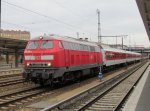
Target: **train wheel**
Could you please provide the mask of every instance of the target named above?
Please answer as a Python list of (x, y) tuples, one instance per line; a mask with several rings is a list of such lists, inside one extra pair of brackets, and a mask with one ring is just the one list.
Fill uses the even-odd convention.
[(40, 85), (43, 86), (44, 86), (44, 84), (43, 80), (40, 80)]
[(49, 81), (50, 87), (53, 88), (54, 86), (54, 84), (53, 79)]
[(62, 85), (66, 84), (67, 81), (66, 80), (65, 73), (61, 78), (61, 84), (64, 84)]
[(94, 69), (91, 69), (90, 75), (91, 77), (95, 76)]
[(82, 71), (79, 71), (79, 75), (80, 75), (79, 81), (82, 81), (83, 79), (83, 75)]
[(75, 71), (77, 72), (72, 72), (73, 74), (73, 81), (75, 82), (79, 82), (79, 80), (81, 76), (80, 71)]

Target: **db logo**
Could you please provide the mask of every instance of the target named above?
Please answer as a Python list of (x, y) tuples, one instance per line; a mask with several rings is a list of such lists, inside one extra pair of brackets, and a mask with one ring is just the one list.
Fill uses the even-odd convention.
[(42, 58), (40, 56), (36, 56), (36, 60), (40, 60)]

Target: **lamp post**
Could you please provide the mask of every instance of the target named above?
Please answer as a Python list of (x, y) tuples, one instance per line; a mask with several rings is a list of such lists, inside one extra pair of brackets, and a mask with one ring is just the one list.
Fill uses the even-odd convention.
[[(100, 46), (102, 42), (101, 38), (101, 34), (100, 21), (100, 10), (98, 9), (96, 10), (98, 17), (98, 43)], [(100, 70), (99, 75), (102, 75), (102, 66), (100, 66)], [(101, 51), (101, 46), (100, 48), (100, 53)], [(101, 57), (102, 57), (102, 56), (101, 55)]]
[(101, 34), (100, 21), (100, 11), (101, 10), (97, 9), (98, 19), (98, 41), (101, 45), (102, 40), (101, 39)]

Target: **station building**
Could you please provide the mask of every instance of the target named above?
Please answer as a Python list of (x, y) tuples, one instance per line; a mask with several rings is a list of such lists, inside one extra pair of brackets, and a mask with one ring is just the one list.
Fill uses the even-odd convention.
[(6, 30), (0, 29), (0, 60), (1, 64), (4, 63), (8, 64), (10, 63), (14, 65), (12, 66), (18, 66), (20, 62), (21, 64), (23, 60), (23, 52), (26, 46), (27, 42), (30, 38), (30, 33), (29, 31), (13, 30)]

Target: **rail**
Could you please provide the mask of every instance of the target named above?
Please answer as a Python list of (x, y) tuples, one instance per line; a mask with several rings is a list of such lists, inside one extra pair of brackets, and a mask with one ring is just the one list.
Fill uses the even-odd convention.
[[(78, 101), (90, 94), (91, 94), (100, 89), (104, 89), (104, 87), (108, 87), (106, 86), (113, 84), (115, 81), (115, 84), (117, 84), (116, 81), (119, 81), (117, 80), (121, 81), (129, 76), (136, 71), (146, 63), (144, 62), (140, 63), (142, 64), (136, 66), (136, 67), (131, 68), (131, 69), (124, 72), (119, 75), (116, 76), (116, 77), (109, 79), (109, 80), (99, 84), (99, 85), (92, 87), (94, 88), (88, 89), (85, 91), (80, 92), (80, 93), (75, 95), (75, 96), (69, 98), (58, 103), (50, 106), (42, 110), (43, 111), (50, 111), (55, 109), (57, 110), (61, 110), (66, 107), (76, 102), (77, 101)], [(79, 111), (83, 110), (84, 108), (80, 110), (80, 109), (79, 107)], [(107, 92), (105, 90), (103, 94)], [(110, 87), (109, 90), (111, 89)]]

